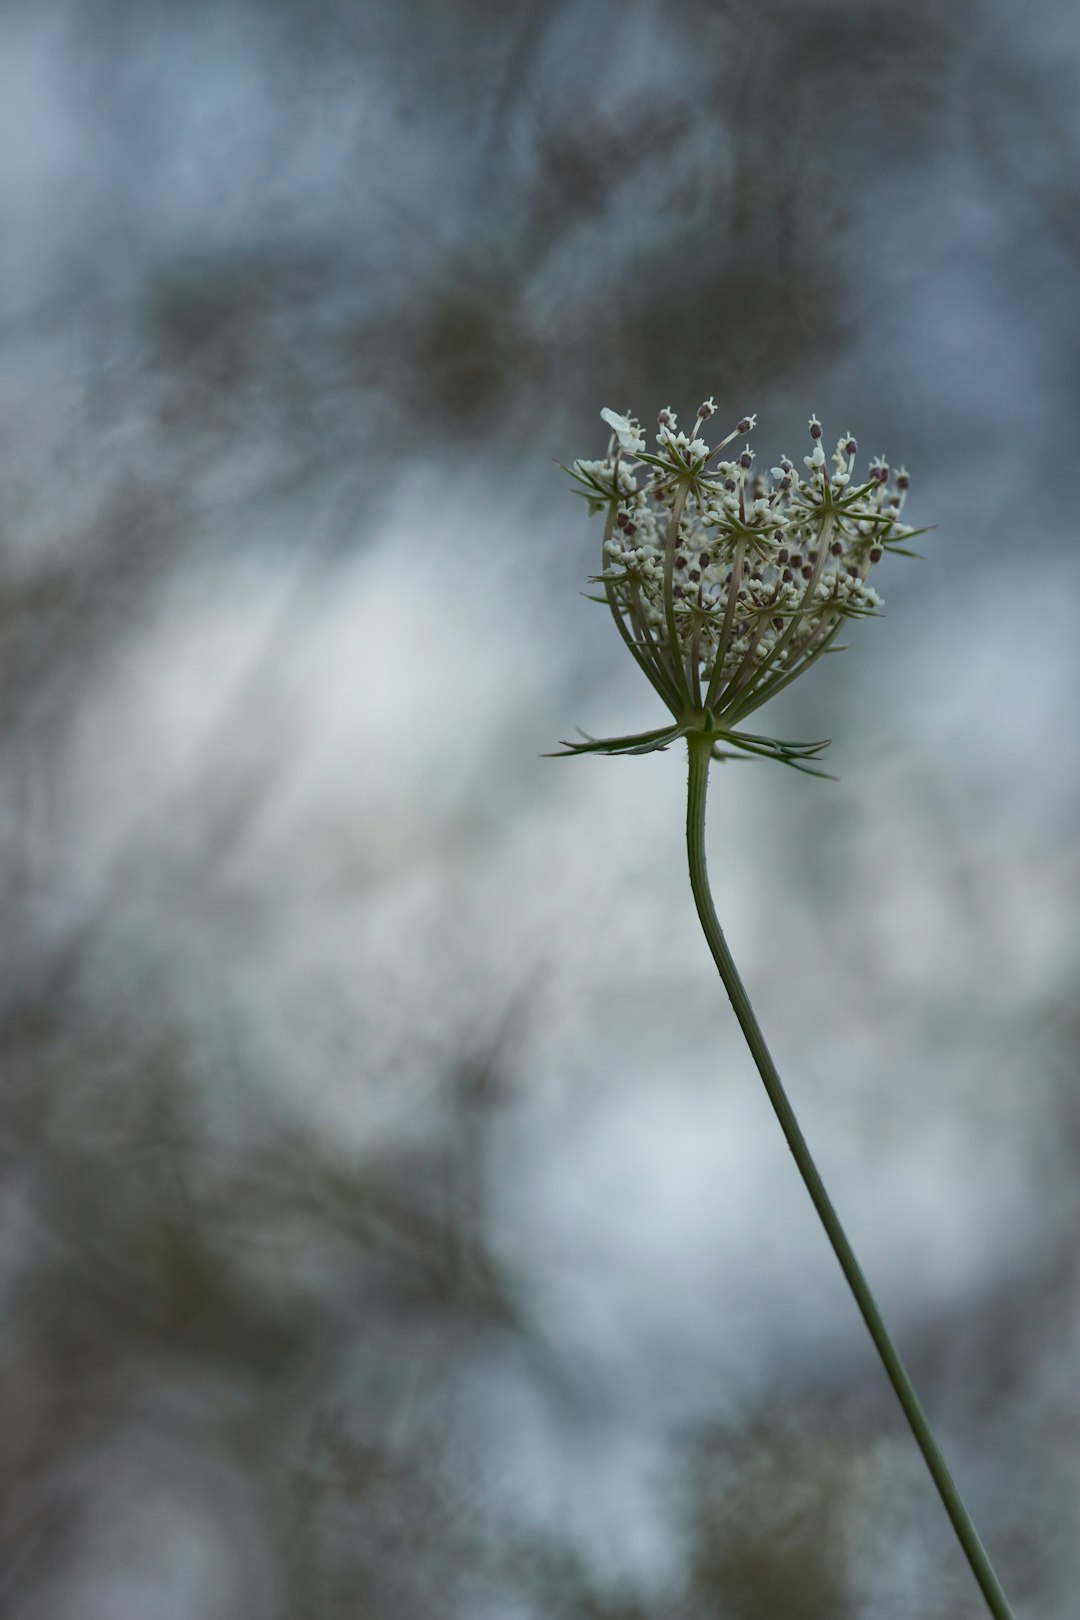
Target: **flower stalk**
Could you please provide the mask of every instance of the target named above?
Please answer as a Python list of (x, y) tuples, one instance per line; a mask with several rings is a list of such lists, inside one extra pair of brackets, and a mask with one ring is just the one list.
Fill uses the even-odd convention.
[(717, 918), (708, 880), (705, 845), (706, 798), (713, 743), (709, 734), (690, 734), (687, 738), (689, 757), (686, 835), (691, 886), (700, 923), (718, 971), (790, 1151), (912, 1431), (970, 1567), (994, 1620), (1013, 1620), (1012, 1612), (899, 1354), (820, 1175), (786, 1093)]

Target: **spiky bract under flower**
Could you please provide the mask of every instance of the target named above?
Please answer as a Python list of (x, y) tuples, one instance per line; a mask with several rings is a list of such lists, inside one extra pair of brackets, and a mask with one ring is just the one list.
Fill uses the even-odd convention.
[(595, 578), (627, 647), (669, 709), (675, 723), (638, 736), (564, 745), (569, 752), (644, 752), (663, 747), (694, 731), (717, 736), (716, 757), (731, 757), (719, 744), (732, 744), (745, 755), (771, 757), (805, 770), (827, 744), (794, 744), (737, 731), (735, 727), (830, 649), (846, 620), (878, 614), (883, 603), (868, 578), (887, 551), (906, 552), (906, 542), (917, 532), (901, 520), (910, 479), (903, 468), (894, 474), (882, 458), (873, 459), (864, 475), (855, 475), (857, 443), (845, 433), (829, 461), (822, 447), (822, 427), (810, 418), (811, 452), (802, 458), (802, 472), (784, 455), (766, 472), (758, 471), (750, 445), (722, 456), (727, 447), (753, 430), (757, 418), (748, 415), (713, 448), (702, 436), (716, 408), (711, 400), (700, 406), (692, 434), (681, 432), (672, 409), (661, 410), (652, 453), (636, 420), (606, 409), (601, 414), (613, 432), (604, 459), (575, 462), (569, 470), (592, 511), (606, 514), (601, 571)]

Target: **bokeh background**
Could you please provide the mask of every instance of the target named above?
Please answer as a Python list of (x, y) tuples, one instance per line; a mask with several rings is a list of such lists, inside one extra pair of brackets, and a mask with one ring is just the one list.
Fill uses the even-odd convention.
[(32, 1620), (974, 1620), (982, 1606), (789, 1160), (698, 934), (683, 869), (683, 759), (545, 760), (560, 737), (650, 728), (663, 717), (585, 587), (600, 541), (554, 462), (601, 453), (600, 407), (758, 412), (758, 454), (803, 453), (807, 414), (910, 466), (924, 558), (883, 572), (887, 614), (773, 706), (763, 730), (833, 739), (828, 784), (763, 764), (716, 769), (708, 839), (720, 911), (806, 1129), (1022, 1620), (1068, 1620), (1080, 1609), (1080, 1190), (1076, 446), (1080, 437), (1080, 24), (1068, 1), (694, 1), (48, 0), (0, 7), (0, 1049), (0, 1613)]

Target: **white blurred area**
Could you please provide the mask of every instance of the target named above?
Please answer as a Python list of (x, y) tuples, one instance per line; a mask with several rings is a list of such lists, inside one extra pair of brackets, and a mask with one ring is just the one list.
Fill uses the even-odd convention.
[[(494, 1257), (511, 1269), (542, 1346), (606, 1390), (605, 1439), (586, 1460), (571, 1449), (575, 1511), (612, 1538), (647, 1516), (640, 1483), (666, 1427), (763, 1401), (778, 1379), (857, 1380), (884, 1409), (869, 1349), (759, 1088), (697, 930), (683, 869), (683, 759), (537, 760), (573, 724), (552, 717), (567, 640), (596, 636), (610, 655), (578, 718), (601, 732), (649, 722), (651, 698), (591, 603), (522, 605), (521, 557), (546, 554), (551, 572), (570, 574), (577, 550), (527, 512), (492, 522), (477, 490), (455, 511), (443, 485), (401, 490), (364, 551), (312, 583), (243, 552), (164, 591), (150, 620), (128, 626), (73, 708), (65, 749), (51, 769), (52, 837), (31, 834), (36, 923), (20, 943), (29, 958), (94, 920), (85, 973), (134, 1021), (178, 1025), (193, 1047), (201, 1193), (230, 1184), (265, 1113), (295, 1124), (336, 1162), (418, 1150), (446, 1108), (446, 1054), (511, 1040), (511, 1076), (463, 1200), (483, 1198)], [(1075, 874), (1063, 859), (1075, 784), (1053, 763), (1067, 715), (1035, 687), (988, 713), (981, 695), (996, 684), (990, 589), (964, 640), (942, 606), (909, 592), (884, 659), (871, 624), (823, 680), (810, 676), (799, 719), (818, 728), (831, 691), (849, 720), (848, 676), (875, 713), (834, 746), (844, 779), (818, 784), (766, 764), (715, 768), (709, 844), (718, 901), (771, 1041), (831, 1187), (902, 1338), (928, 1320), (947, 1326), (1011, 1272), (1023, 1274), (1071, 1205), (1069, 1183), (1054, 1178), (1055, 1034), (1076, 969), (1070, 926)], [(356, 1321), (356, 1253), (292, 1214), (233, 1235), (243, 1281), (276, 1305)], [(536, 1509), (568, 1463), (549, 1435), (521, 1471), (516, 1428), (487, 1437), (485, 1462)], [(905, 629), (918, 646), (917, 674), (889, 695)], [(392, 1354), (423, 1364), (430, 1351), (408, 1330)], [(102, 1104), (138, 1079), (103, 1075), (92, 1090)], [(1024, 726), (1024, 769), (998, 742)], [(432, 505), (439, 508), (440, 551), (424, 554)], [(124, 1133), (95, 1125), (123, 1168)], [(1048, 623), (1047, 642), (1067, 647), (1067, 629)]]
[[(625, 206), (609, 171), (640, 131), (620, 110), (645, 92), (632, 21), (601, 87), (599, 124), (616, 153), (580, 184), (612, 188), (611, 210), (580, 220), (554, 180), (586, 162), (539, 97), (571, 98), (576, 6), (541, 8), (505, 39), (483, 5), (439, 22), (409, 72), (394, 26), (326, 3), (315, 18), (244, 6), (144, 18), (106, 1), (1, 20), (4, 349), (0, 356), (0, 824), (4, 877), (0, 1283), (2, 1612), (20, 1620), (83, 1616), (539, 1617), (976, 1615), (967, 1576), (778, 1131), (698, 932), (684, 867), (684, 759), (546, 759), (562, 738), (655, 726), (656, 702), (585, 590), (600, 540), (554, 464), (600, 448), (599, 408), (665, 404), (706, 316), (627, 363), (643, 308), (620, 314), (611, 268), (647, 250), (639, 199), (655, 194), (720, 281), (771, 257), (750, 226), (710, 236), (716, 176), (690, 162), (713, 118), (678, 81), (692, 35), (655, 63), (655, 146)], [(1077, 1339), (1077, 573), (1065, 449), (1080, 408), (1070, 376), (1072, 241), (1052, 206), (1078, 132), (1053, 126), (1039, 155), (1015, 151), (1007, 101), (994, 124), (1013, 169), (981, 178), (962, 23), (884, 44), (838, 2), (825, 21), (848, 32), (853, 83), (900, 58), (884, 130), (859, 103), (812, 133), (852, 167), (863, 212), (807, 237), (824, 335), (797, 344), (768, 304), (700, 381), (732, 416), (757, 408), (759, 453), (794, 449), (809, 409), (911, 465), (923, 560), (883, 570), (886, 614), (760, 719), (779, 736), (833, 736), (824, 783), (763, 763), (714, 768), (708, 846), (719, 913), (803, 1126), (996, 1560), (1030, 1620), (1067, 1620), (1080, 1576), (1071, 1534), (1080, 1458), (1073, 1366)], [(440, 52), (469, 46), (491, 49), (488, 112), (427, 102)], [(816, 27), (779, 5), (746, 27), (766, 59), (811, 73)], [(812, 184), (754, 109), (722, 133), (756, 173)], [(987, 75), (1009, 55), (1002, 7), (980, 50)], [(1040, 198), (1047, 210), (1027, 257), (1035, 308), (1014, 248)], [(494, 243), (491, 286), (463, 259), (474, 237)], [(1065, 51), (1080, 54), (1065, 8), (1044, 6)], [(695, 183), (670, 196), (661, 179), (674, 151)], [(378, 184), (361, 165), (385, 139), (389, 168)], [(887, 166), (897, 128), (915, 143)]]

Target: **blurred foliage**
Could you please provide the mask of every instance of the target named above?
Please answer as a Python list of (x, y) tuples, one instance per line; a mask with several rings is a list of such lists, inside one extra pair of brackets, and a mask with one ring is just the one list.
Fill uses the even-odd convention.
[(763, 1620), (781, 1614), (793, 1620), (816, 1620), (827, 1615), (840, 1620), (854, 1611), (848, 1596), (849, 1543), (857, 1516), (859, 1481), (857, 1469), (831, 1436), (801, 1436), (766, 1419), (732, 1431), (721, 1429), (695, 1443), (688, 1509), (691, 1535), (692, 1613), (703, 1617), (723, 1612), (734, 1620)]
[[(885, 1448), (899, 1425), (868, 1354), (821, 1352), (808, 1325), (759, 1353), (767, 1406), (728, 1389), (709, 1341), (661, 1351), (663, 1388), (633, 1371), (635, 1347), (603, 1334), (639, 1257), (574, 1227), (600, 1292), (596, 1352), (558, 1287), (580, 1254), (549, 1253), (543, 1213), (506, 1214), (530, 1172), (531, 1098), (558, 1065), (530, 1025), (530, 972), (471, 948), (464, 895), (516, 835), (526, 859), (549, 837), (521, 754), (528, 617), (565, 554), (506, 523), (535, 568), (515, 602), (517, 643), (485, 683), (513, 697), (419, 866), (386, 760), (327, 779), (328, 821), (260, 847), (263, 815), (303, 788), (310, 718), (295, 665), (323, 633), (312, 604), (345, 590), (342, 560), (372, 548), (378, 516), (414, 463), (440, 475), (395, 563), (395, 658), (354, 695), (357, 712), (394, 704), (404, 665), (421, 716), (456, 672), (422, 663), (424, 584), (446, 546), (446, 476), (481, 479), (498, 520), (608, 402), (620, 408), (718, 393), (739, 411), (834, 372), (926, 443), (930, 477), (943, 477), (936, 416), (903, 370), (909, 333), (885, 345), (900, 286), (920, 283), (929, 219), (993, 207), (995, 257), (974, 238), (978, 274), (1037, 280), (1046, 363), (1075, 411), (1076, 103), (1052, 42), (1077, 44), (1074, 18), (1046, 7), (1047, 42), (1003, 6), (729, 0), (671, 8), (575, 3), (352, 5), (341, 0), (54, 4), (0, 11), (12, 124), (4, 276), (0, 538), (0, 848), (7, 937), (0, 969), (0, 1291), (0, 1611), (16, 1620), (157, 1615), (282, 1620), (751, 1620), (974, 1615), (932, 1500)], [(1072, 1615), (1080, 1572), (1068, 1527), (1080, 1441), (1070, 1369), (1076, 1329), (1077, 1027), (1067, 983), (1016, 1014), (1030, 1036), (1026, 1146), (1033, 1235), (950, 1307), (911, 1307), (904, 1346), (930, 1406), (944, 1410), (1020, 1598), (1045, 1620)], [(891, 1062), (893, 963), (859, 931), (827, 942), (817, 855), (879, 863), (891, 829), (831, 801), (801, 811), (795, 839), (755, 825), (733, 865), (764, 847), (756, 916), (778, 882), (791, 909), (788, 980), (797, 995), (808, 958), (829, 955), (842, 1004), (875, 1006), (879, 1061)], [(222, 610), (211, 562), (236, 559), (253, 571), (295, 567), (238, 677), (204, 655), (218, 723), (184, 730), (184, 707), (101, 720), (120, 686), (179, 655), (155, 617), (178, 598), (196, 623)], [(990, 1021), (1001, 963), (976, 954), (993, 930), (969, 872), (986, 806), (953, 822), (910, 773), (874, 809), (897, 803), (924, 862), (946, 849), (972, 977), (931, 1005), (930, 1049), (946, 1053), (958, 1002)], [(684, 1012), (698, 993), (677, 962), (645, 956), (622, 920), (593, 955), (629, 963), (619, 1005), (646, 1030), (665, 997)], [(911, 1104), (901, 1086), (875, 1101), (864, 1139), (877, 1148)], [(558, 681), (595, 676), (561, 605)], [(575, 983), (556, 1016), (572, 1031), (579, 996), (609, 1034), (611, 997)], [(620, 1446), (648, 1451), (636, 1505), (621, 1512)], [(799, 1014), (810, 1074), (831, 1072), (816, 1006)], [(998, 1105), (990, 1084), (969, 1099), (972, 1141)], [(960, 423), (980, 401), (942, 385), (941, 411)], [(949, 306), (920, 351), (945, 345), (966, 311)], [(599, 1104), (591, 1092), (565, 1115), (566, 1142)], [(987, 374), (1005, 351), (992, 324), (977, 353)], [(367, 927), (389, 957), (381, 976), (361, 953)], [(347, 1131), (327, 1098), (345, 1089), (359, 1124)], [(441, 1000), (418, 964), (435, 936)], [(598, 813), (651, 836), (617, 799)], [(569, 921), (552, 968), (581, 948)], [(416, 797), (435, 815), (437, 765)], [(378, 920), (397, 901), (406, 943)]]

